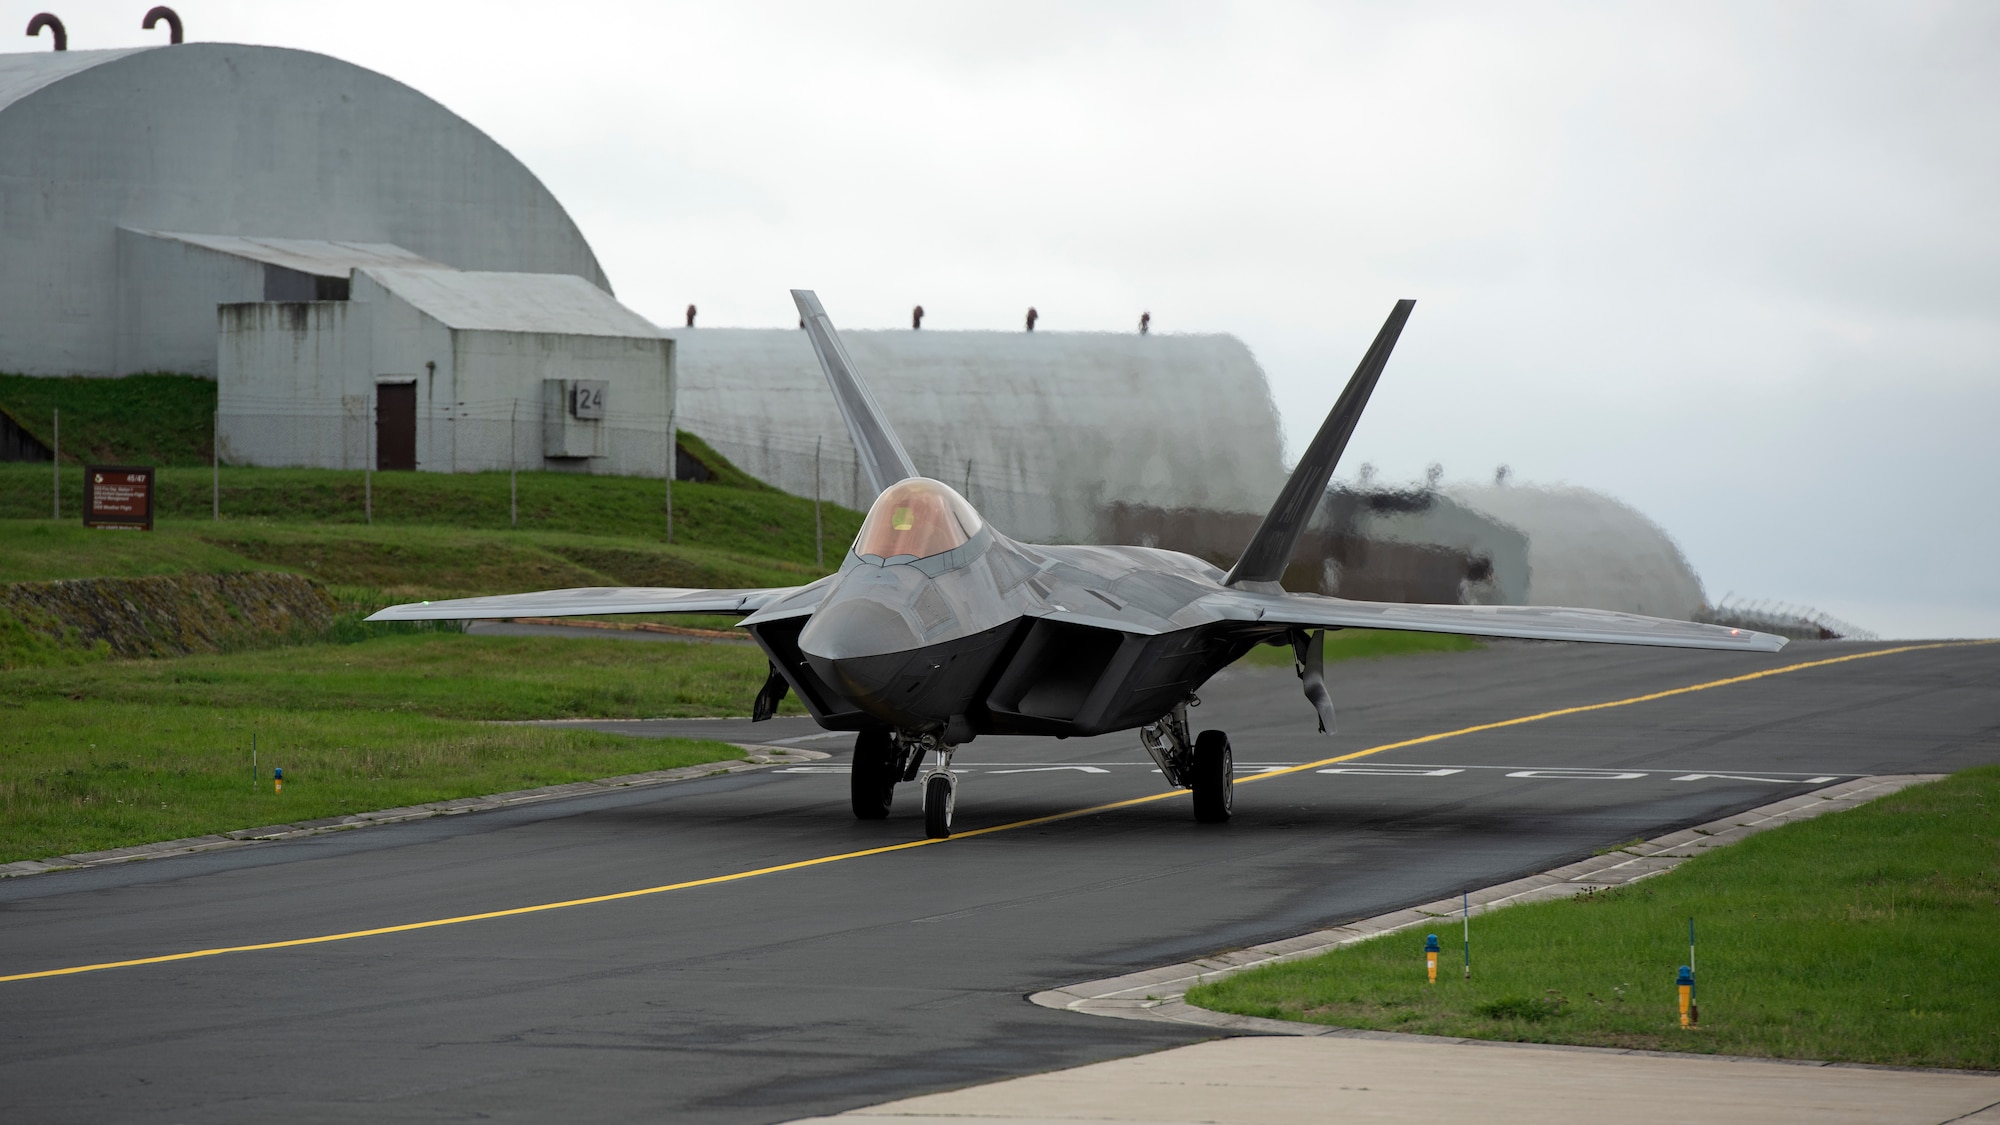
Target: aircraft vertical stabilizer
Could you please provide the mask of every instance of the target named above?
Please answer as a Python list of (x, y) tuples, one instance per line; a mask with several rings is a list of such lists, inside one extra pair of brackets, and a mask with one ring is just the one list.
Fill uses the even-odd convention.
[(1398, 301), (1347, 385), (1273, 505), (1223, 583), (1231, 587), (1243, 583), (1276, 583), (1282, 576), (1303, 533), (1319, 505), (1337, 465), (1415, 303), (1408, 299)]
[(847, 424), (863, 470), (873, 491), (870, 499), (898, 480), (920, 476), (877, 402), (856, 371), (819, 300), (811, 290), (791, 290), (804, 327), (831, 386), (837, 404)]

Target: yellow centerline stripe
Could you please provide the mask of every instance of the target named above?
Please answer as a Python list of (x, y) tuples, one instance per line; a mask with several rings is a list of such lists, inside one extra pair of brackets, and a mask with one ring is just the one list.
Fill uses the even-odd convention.
[(1808, 669), (1897, 654), (1935, 649), (1999, 643), (1994, 640), (1942, 642), (1889, 648), (1794, 664), (1723, 679), (1612, 701), (1565, 708), (1423, 736), (1246, 777), (1239, 783), (1313, 770), (1390, 750), (1410, 747), (1481, 732), (1531, 723), (1558, 717), (1621, 707), (1738, 684)]
[[(106, 970), (200, 959), (230, 954), (309, 946), (545, 912), (729, 883), (769, 875), (1011, 831), (1184, 796), (1186, 790), (1171, 790), (958, 833), (948, 839), (924, 839), (818, 857), (715, 876), (638, 889), (431, 920), (278, 941), (220, 947), (0, 976), (0, 983), (75, 975)], [(1789, 665), (1734, 677), (1607, 702), (1560, 709), (1408, 739), (1244, 778), (1238, 784), (1303, 772), (1392, 750), (1574, 714), (1622, 707), (1813, 668), (1903, 653), (2000, 641), (1965, 641), (1902, 646)]]

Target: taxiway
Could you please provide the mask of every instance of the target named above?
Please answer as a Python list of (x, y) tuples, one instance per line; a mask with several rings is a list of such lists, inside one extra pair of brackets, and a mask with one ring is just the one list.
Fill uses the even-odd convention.
[(1183, 795), (1050, 820), (1046, 817), (1160, 793), (1160, 780), (1130, 734), (1085, 740), (982, 739), (961, 750), (960, 836), (924, 844), (911, 784), (887, 822), (855, 822), (847, 812), (846, 737), (824, 738), (806, 720), (611, 723), (605, 729), (793, 744), (835, 753), (822, 763), (136, 864), (0, 882), (0, 977), (183, 954), (183, 959), (0, 982), (0, 1074), (10, 1114), (35, 1121), (408, 1119), (780, 1121), (1195, 1041), (1200, 1032), (1050, 1012), (1025, 1001), (1033, 991), (1288, 935), (1485, 885), (1852, 775), (1944, 771), (2000, 759), (2000, 646), (1933, 648), (1829, 664), (1648, 700), (1652, 693), (1901, 645), (1796, 644), (1776, 656), (1508, 642), (1481, 652), (1338, 664), (1329, 669), (1342, 730), (1324, 739), (1288, 671), (1236, 669), (1210, 683), (1193, 724), (1231, 732), (1241, 777), (1546, 712), (1549, 717), (1444, 737), (1239, 786), (1236, 819), (1223, 827), (1193, 824)]

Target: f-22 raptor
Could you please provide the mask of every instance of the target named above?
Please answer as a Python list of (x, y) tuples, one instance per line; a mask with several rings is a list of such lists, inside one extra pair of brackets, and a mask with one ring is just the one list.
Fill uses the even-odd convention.
[(768, 657), (770, 677), (754, 701), (754, 718), (769, 719), (789, 690), (829, 730), (857, 732), (851, 772), (851, 808), (860, 819), (885, 818), (897, 784), (921, 779), (925, 832), (934, 839), (950, 835), (958, 790), (952, 753), (980, 735), (1086, 736), (1133, 729), (1170, 786), (1189, 789), (1196, 821), (1225, 822), (1232, 812), (1233, 757), (1223, 730), (1192, 731), (1187, 712), (1206, 680), (1259, 645), (1288, 646), (1322, 734), (1334, 731), (1335, 716), (1322, 669), (1325, 629), (1394, 629), (1498, 637), (1776, 652), (1786, 640), (1758, 632), (1591, 609), (1378, 603), (1286, 591), (1278, 585), (1415, 304), (1399, 300), (1242, 554), (1227, 572), (1189, 554), (1137, 546), (1033, 545), (1016, 542), (993, 527), (953, 487), (919, 473), (812, 291), (791, 293), (876, 495), (838, 572), (803, 586), (765, 589), (583, 588), (394, 606), (369, 620), (429, 620), (639, 613), (745, 614), (740, 623)]

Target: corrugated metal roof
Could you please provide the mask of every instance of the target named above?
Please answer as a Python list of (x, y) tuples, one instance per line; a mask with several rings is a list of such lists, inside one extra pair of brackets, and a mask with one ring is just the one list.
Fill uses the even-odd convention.
[(146, 236), (176, 241), (317, 276), (346, 277), (356, 268), (389, 267), (409, 269), (447, 269), (451, 268), (393, 244), (186, 233), (124, 228)]
[(434, 269), (366, 268), (362, 272), (382, 287), (434, 319), (453, 329), (626, 337), (660, 338), (661, 330), (585, 279), (572, 275), (528, 273), (468, 272)]

